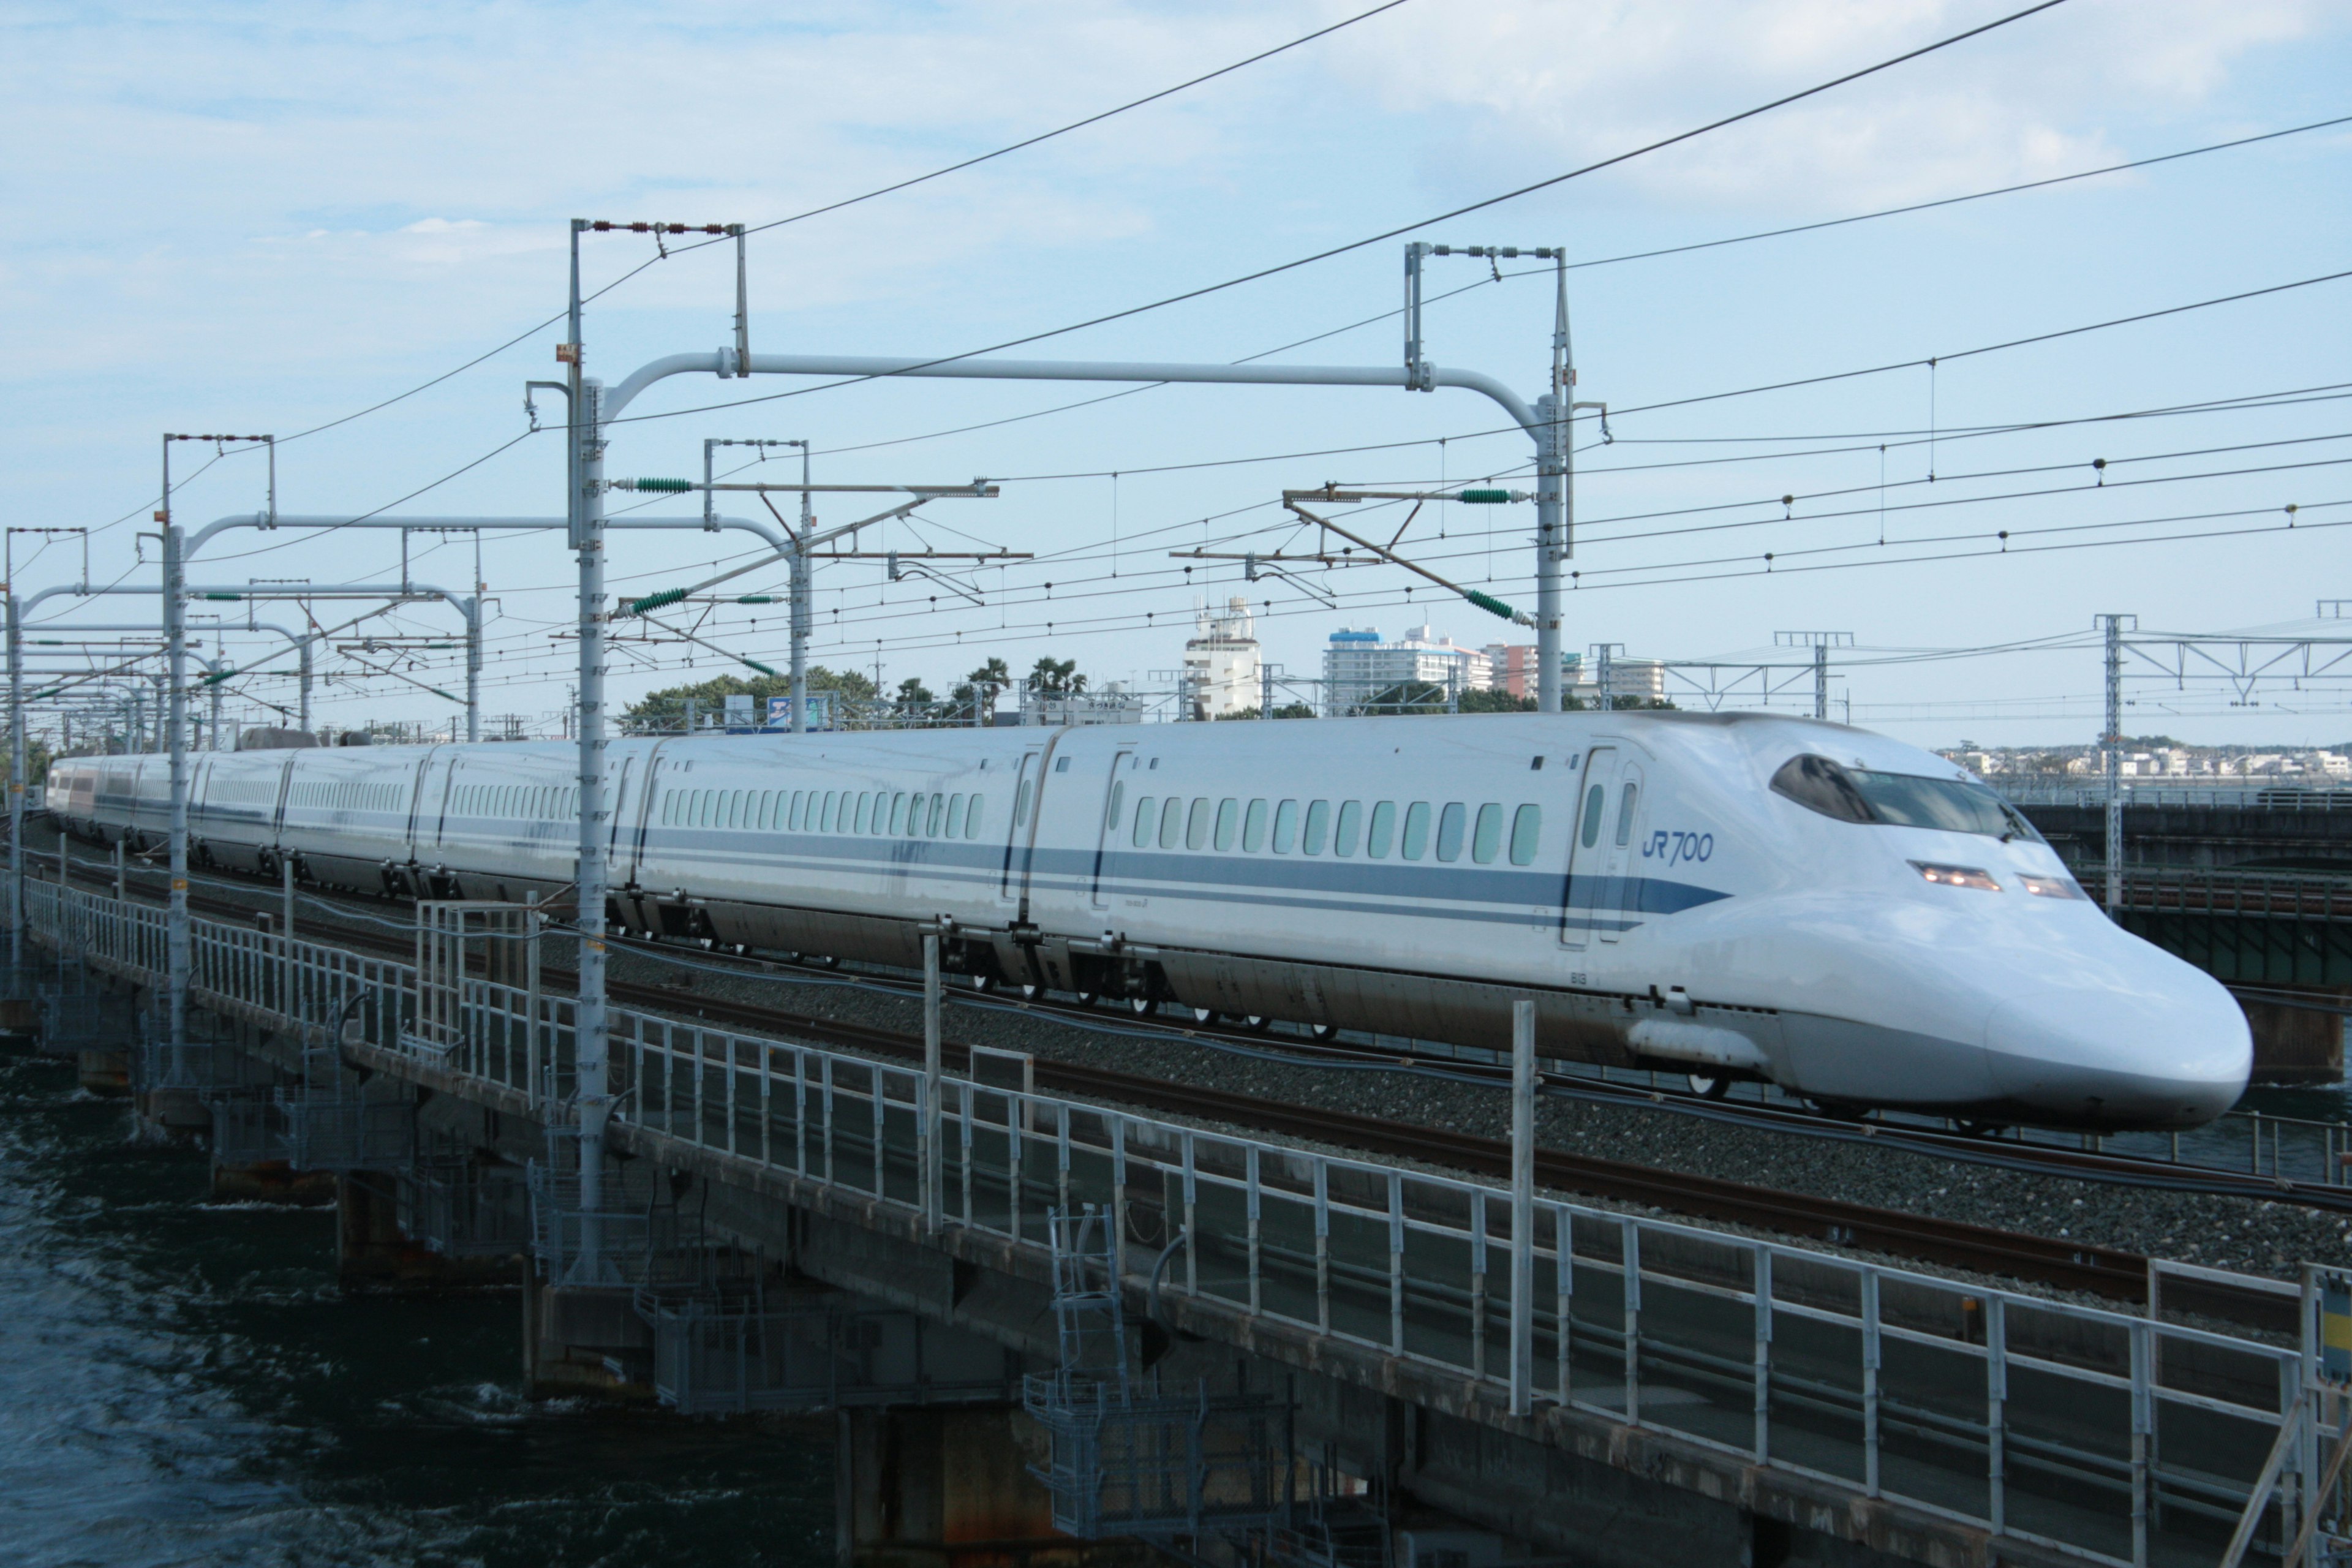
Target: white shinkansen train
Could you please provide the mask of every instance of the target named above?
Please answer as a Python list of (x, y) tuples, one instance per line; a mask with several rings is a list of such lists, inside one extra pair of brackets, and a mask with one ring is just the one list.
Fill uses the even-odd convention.
[[(2219, 983), (2114, 926), (2021, 816), (1970, 776), (1930, 753), (1853, 728), (1769, 716), (1642, 712), (1055, 729), (979, 729), (614, 742), (606, 762), (613, 920), (639, 932), (898, 964), (918, 963), (922, 930), (943, 930), (948, 966), (1000, 984), (1475, 1045), (1507, 1045), (1514, 999), (1535, 997), (1544, 1054), (1687, 1072), (1704, 1086), (1764, 1079), (1833, 1110), (1905, 1107), (1979, 1121), (2101, 1129), (2193, 1127), (2238, 1099), (2252, 1065), (2247, 1021)], [(201, 865), (273, 874), (283, 859), (320, 884), (447, 899), (561, 898), (576, 862), (576, 747), (550, 742), (242, 752), (192, 758), (191, 850)], [(48, 805), (73, 832), (151, 847), (167, 831), (164, 758), (67, 759), (52, 768)]]

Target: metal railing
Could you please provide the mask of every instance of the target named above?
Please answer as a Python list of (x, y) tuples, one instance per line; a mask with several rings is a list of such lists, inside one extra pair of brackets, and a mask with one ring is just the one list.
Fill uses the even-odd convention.
[[(2126, 806), (2213, 806), (2243, 809), (2326, 812), (2352, 810), (2352, 782), (2328, 780), (2306, 784), (2269, 780), (2231, 781), (2198, 784), (2174, 781), (2144, 783), (2126, 779), (2118, 790)], [(1986, 782), (2013, 805), (2102, 808), (2105, 799), (2105, 784), (2010, 784), (1996, 775)]]
[[(941, 1220), (1048, 1255), (1047, 1215), (1094, 1205), (1110, 1217), (1118, 1278), (1133, 1292), (1150, 1286), (1204, 1314), (1276, 1324), (1459, 1380), (1499, 1402), (1508, 1390), (1511, 1249), (1534, 1253), (1531, 1355), (1539, 1395), (1561, 1409), (1659, 1432), (1746, 1464), (1795, 1473), (2095, 1563), (2212, 1563), (2252, 1503), (2254, 1552), (2274, 1558), (2297, 1531), (2297, 1485), (2258, 1484), (2285, 1421), (2312, 1399), (2301, 1350), (1585, 1204), (1539, 1200), (1529, 1236), (1511, 1236), (1509, 1193), (1467, 1177), (1424, 1173), (1012, 1089), (944, 1082), (936, 1165), (924, 1140), (924, 1079), (914, 1070), (836, 1051), (615, 1008), (611, 1016), (612, 1088), (621, 1125), (847, 1194), (919, 1224), (927, 1168), (941, 1172)], [(373, 1048), (530, 1095), (535, 1061), (560, 1085), (571, 1073), (568, 1007), (482, 981), (466, 982), (478, 1039), (429, 1058), (414, 1052), (401, 1010), (416, 980), (407, 966), (200, 920), (194, 923), (199, 1005), (253, 1012), (291, 1003), (293, 1022), (325, 1028), (341, 1017)], [(161, 913), (44, 884), (27, 890), (36, 928), (80, 931), (91, 963), (151, 984), (161, 978)], [(541, 1237), (560, 1266), (579, 1258), (579, 1237)], [(2311, 1473), (2308, 1444), (2286, 1461), (2290, 1482)]]

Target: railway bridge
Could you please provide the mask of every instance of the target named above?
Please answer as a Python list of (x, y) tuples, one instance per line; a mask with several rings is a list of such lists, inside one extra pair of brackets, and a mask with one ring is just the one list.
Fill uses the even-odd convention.
[(1573, 1177), (1516, 1189), (1430, 1140), (1417, 1155), (1349, 1148), (1349, 1133), (1039, 1086), (1038, 1063), (942, 1038), (934, 983), (927, 1038), (845, 1044), (646, 1006), (612, 1013), (616, 1167), (585, 1191), (572, 1145), (571, 1010), (534, 908), (425, 902), (404, 953), (203, 918), (194, 922), (195, 1037), (115, 1050), (128, 997), (153, 994), (166, 960), (160, 909), (50, 880), (27, 889), (27, 923), (47, 970), (45, 1049), (79, 1051), (87, 1081), (126, 1080), (148, 1121), (207, 1135), (219, 1182), (247, 1193), (332, 1182), (346, 1276), (383, 1288), (522, 1278), (525, 1363), (535, 1385), (660, 1403), (691, 1415), (788, 1409), (838, 1413), (842, 1562), (940, 1568), (1178, 1558), (1295, 1568), (1495, 1568), (1502, 1563), (2212, 1564), (2237, 1541), (2249, 1563), (2286, 1556), (2327, 1458), (2306, 1349), (2158, 1314), (2086, 1248), (2071, 1257), (2073, 1291), (2010, 1286), (1578, 1194)]

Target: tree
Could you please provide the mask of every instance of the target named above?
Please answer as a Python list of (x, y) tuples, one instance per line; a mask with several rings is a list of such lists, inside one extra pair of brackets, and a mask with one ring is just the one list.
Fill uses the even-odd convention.
[[(1312, 719), (1318, 716), (1312, 706), (1304, 702), (1296, 701), (1276, 707), (1272, 717), (1276, 720), (1299, 719)], [(1217, 715), (1216, 719), (1221, 721), (1240, 720), (1257, 721), (1264, 717), (1262, 707), (1255, 706)]]
[(992, 658), (966, 678), (968, 689), (956, 693), (960, 700), (976, 700), (983, 715), (982, 722), (992, 722), (998, 696), (1012, 684), (1013, 679), (1005, 663), (1001, 658)]
[[(782, 675), (744, 678), (726, 674), (708, 681), (655, 690), (624, 710), (621, 722), (625, 732), (643, 732), (678, 729), (683, 723), (687, 702), (693, 700), (699, 713), (717, 713), (729, 695), (750, 695), (762, 722), (767, 699), (790, 695), (790, 679)], [(832, 691), (852, 700), (869, 700), (878, 695), (872, 679), (855, 671), (835, 672), (823, 666), (810, 666), (806, 673), (808, 688), (813, 692)]]
[(1530, 697), (1515, 697), (1506, 689), (1468, 690), (1461, 694), (1458, 710), (1465, 713), (1483, 713), (1535, 711), (1537, 700)]
[(1082, 694), (1086, 689), (1087, 678), (1078, 673), (1075, 659), (1056, 660), (1048, 656), (1040, 658), (1033, 668), (1029, 679), (1031, 692), (1041, 697), (1069, 697)]
[(901, 680), (895, 698), (896, 704), (903, 713), (910, 714), (925, 710), (935, 701), (934, 694), (917, 678), (910, 678)]

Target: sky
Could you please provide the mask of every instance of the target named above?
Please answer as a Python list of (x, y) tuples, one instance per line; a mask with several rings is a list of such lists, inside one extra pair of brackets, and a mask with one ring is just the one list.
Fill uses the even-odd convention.
[[(1735, 684), (1790, 633), (1838, 633), (1833, 711), (1922, 744), (2086, 742), (2100, 726), (2099, 614), (2136, 616), (2128, 730), (2208, 742), (2307, 745), (2352, 738), (2352, 682), (2166, 680), (2161, 637), (2300, 622), (2352, 589), (2352, 168), (2349, 123), (2088, 179), (1742, 243), (1717, 242), (2063, 176), (2352, 116), (2352, 10), (2315, 0), (2074, 0), (1856, 81), (1453, 220), (1422, 221), (1678, 135), (2011, 14), (1978, 0), (1405, 3), (1146, 106), (869, 202), (785, 221), (1152, 94), (1358, 15), (1371, 4), (676, 5), (55, 5), (26, 0), (0, 14), (1, 388), (16, 434), (5, 504), (9, 540), (19, 595), (67, 584), (152, 587), (160, 433), (276, 434), (280, 510), (341, 516), (560, 516), (562, 438), (525, 414), (524, 382), (556, 377), (570, 218), (764, 224), (747, 249), (753, 351), (944, 356), (1022, 340), (1020, 357), (1225, 362), (1267, 353), (1275, 363), (1394, 366), (1404, 240), (1565, 249), (1580, 398), (1611, 406), (1579, 424), (1569, 648), (1723, 664), (1675, 680)], [(1390, 566), (1245, 579), (1243, 563), (1172, 557), (1316, 551), (1278, 503), (1284, 488), (1525, 485), (1528, 443), (1475, 394), (1373, 388), (1173, 387), (678, 376), (644, 394), (613, 432), (608, 475), (693, 475), (707, 438), (808, 439), (819, 483), (1000, 485), (864, 532), (866, 551), (1019, 551), (1031, 560), (890, 582), (880, 560), (823, 565), (812, 659), (945, 689), (984, 659), (1074, 658), (1091, 679), (1165, 689), (1199, 604), (1244, 595), (1283, 672), (1310, 678), (1334, 629), (1532, 639)], [(585, 241), (587, 368), (610, 382), (653, 358), (731, 341), (733, 248), (610, 234)], [(572, 562), (555, 534), (484, 541), (487, 713), (554, 726), (574, 671)], [(1427, 353), (1537, 395), (1549, 374), (1554, 279), (1546, 267), (1432, 259)], [(398, 584), (399, 533), (230, 531), (190, 567), (202, 585)], [(613, 651), (616, 697), (784, 659), (782, 606), (696, 608), (694, 645), (638, 626)], [(1425, 505), (1397, 550), (1504, 601), (1532, 603), (1532, 509)], [(322, 720), (448, 719), (455, 654), (418, 647), (323, 663)], [(678, 587), (752, 560), (748, 533), (616, 533), (615, 591)], [(264, 462), (183, 443), (174, 455), (174, 519), (191, 526), (265, 505)], [(242, 669), (228, 711), (258, 721), (294, 689), (272, 634), (224, 627), (205, 647)], [(411, 535), (410, 579), (463, 594), (477, 575), (474, 535)], [(47, 599), (45, 628), (152, 619), (152, 598)], [(1104, 325), (1061, 330), (1395, 230), (1396, 237)], [(354, 634), (442, 640), (456, 618), (429, 604), (375, 617)], [(692, 517), (695, 500), (614, 494), (614, 516)], [(820, 496), (828, 527), (889, 503)], [(1362, 509), (1384, 539), (1410, 508)], [(764, 565), (729, 591), (779, 587)]]

